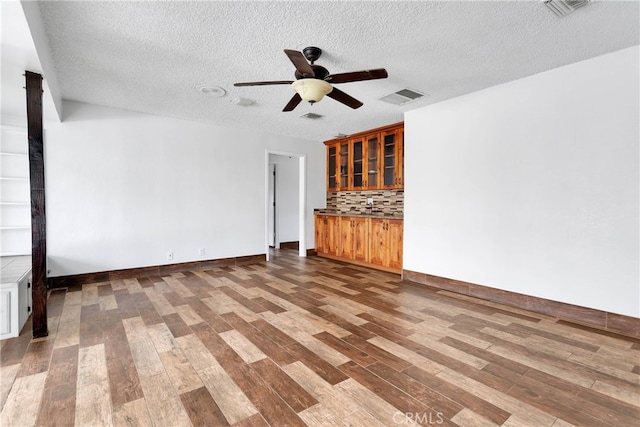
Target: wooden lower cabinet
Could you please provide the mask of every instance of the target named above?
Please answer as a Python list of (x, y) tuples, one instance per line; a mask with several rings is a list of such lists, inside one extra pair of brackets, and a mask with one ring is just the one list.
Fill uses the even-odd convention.
[(316, 215), (315, 222), (315, 245), (318, 255), (353, 262), (358, 264), (393, 272), (401, 272), (402, 268), (403, 220), (397, 219), (392, 219), (323, 215)]
[(340, 249), (339, 256), (346, 259), (367, 262), (368, 258), (368, 244), (367, 240), (368, 234), (368, 218), (348, 217), (340, 217)]
[(370, 218), (370, 235), (369, 239), (370, 243), (370, 254), (369, 263), (376, 265), (401, 270), (402, 266), (403, 226), (402, 220), (392, 219)]
[(320, 253), (337, 256), (340, 250), (340, 217), (334, 216), (317, 215), (315, 221), (315, 243), (316, 251)]

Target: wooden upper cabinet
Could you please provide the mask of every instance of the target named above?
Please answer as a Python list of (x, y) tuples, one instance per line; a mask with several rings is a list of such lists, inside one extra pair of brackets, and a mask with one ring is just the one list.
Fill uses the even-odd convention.
[(349, 190), (351, 183), (351, 170), (350, 159), (351, 155), (350, 150), (350, 145), (348, 141), (344, 141), (339, 144), (339, 184), (338, 186), (339, 190)]
[(381, 183), (380, 187), (385, 188), (403, 188), (404, 145), (403, 140), (404, 133), (402, 128), (381, 133), (382, 156), (381, 167), (382, 172)]
[(404, 154), (404, 133), (403, 123), (387, 126), (356, 134), (347, 139), (324, 141), (327, 148), (327, 191), (366, 190), (396, 188), (403, 188), (404, 184), (403, 172)]
[(327, 191), (336, 191), (339, 189), (338, 168), (338, 156), (339, 144), (335, 143), (327, 145), (326, 152), (327, 150)]
[(337, 142), (335, 141), (327, 145), (327, 191), (333, 191), (348, 190), (350, 185), (350, 151), (349, 142), (347, 141)]
[(352, 181), (349, 189), (358, 190), (366, 188), (365, 162), (364, 147), (364, 138), (352, 139), (349, 144), (350, 152), (350, 165), (352, 173)]
[(366, 161), (365, 165), (366, 175), (365, 189), (377, 189), (380, 185), (380, 141), (379, 134), (374, 134), (365, 137), (365, 155)]

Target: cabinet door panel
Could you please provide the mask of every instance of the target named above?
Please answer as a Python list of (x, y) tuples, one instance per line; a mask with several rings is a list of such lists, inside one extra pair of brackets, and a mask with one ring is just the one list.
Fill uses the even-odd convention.
[(366, 160), (367, 179), (366, 186), (369, 189), (374, 189), (379, 187), (380, 156), (379, 139), (378, 135), (367, 137), (366, 151), (367, 155)]
[(370, 254), (369, 261), (373, 264), (383, 266), (385, 265), (386, 239), (385, 220), (376, 218), (372, 218), (370, 221), (369, 238), (369, 246)]
[(353, 259), (364, 262), (368, 262), (368, 250), (369, 242), (368, 240), (369, 222), (368, 218), (354, 218), (353, 221), (352, 233), (353, 247)]
[(350, 167), (349, 160), (349, 142), (344, 142), (340, 144), (339, 155), (339, 189), (343, 190), (347, 190), (350, 185), (350, 179), (349, 171)]
[(326, 247), (326, 227), (325, 225), (326, 217), (321, 215), (316, 215), (315, 220), (315, 248), (318, 254), (323, 254), (327, 252)]
[(383, 187), (391, 187), (395, 185), (396, 171), (396, 135), (395, 131), (384, 133), (382, 138), (383, 144)]
[(340, 222), (339, 224), (340, 217), (331, 216), (327, 216), (326, 233), (328, 237), (327, 249), (327, 253), (333, 255), (338, 255), (340, 250)]
[(340, 240), (341, 246), (339, 256), (349, 259), (353, 259), (353, 219), (349, 217), (340, 217)]
[(338, 179), (337, 175), (338, 167), (338, 148), (337, 144), (333, 144), (335, 145), (327, 146), (327, 184), (328, 190), (334, 190), (338, 188)]
[(365, 185), (364, 162), (365, 164), (364, 153), (364, 144), (363, 140), (356, 140), (351, 143), (351, 151), (352, 149), (351, 158), (352, 174), (353, 180), (352, 189), (362, 189)]
[(385, 266), (397, 269), (402, 269), (403, 245), (403, 222), (400, 220), (388, 220), (387, 233), (387, 262)]
[(402, 188), (404, 185), (404, 129), (398, 130), (397, 153), (396, 155), (398, 167), (397, 166), (396, 176), (397, 174), (396, 183), (398, 188)]

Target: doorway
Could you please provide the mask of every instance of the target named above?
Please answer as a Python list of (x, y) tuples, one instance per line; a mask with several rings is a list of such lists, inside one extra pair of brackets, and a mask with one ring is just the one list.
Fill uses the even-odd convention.
[(306, 156), (302, 154), (266, 150), (265, 155), (265, 251), (268, 262), (270, 248), (280, 249), (282, 242), (298, 242), (298, 256), (306, 256), (306, 229), (307, 225), (306, 216)]

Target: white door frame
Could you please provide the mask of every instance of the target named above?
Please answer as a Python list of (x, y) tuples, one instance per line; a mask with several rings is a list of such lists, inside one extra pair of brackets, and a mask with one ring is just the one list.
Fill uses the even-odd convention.
[[(269, 242), (269, 246), (280, 250), (280, 242), (278, 236), (279, 228), (276, 223), (279, 216), (278, 211), (279, 206), (277, 198), (278, 194), (277, 183), (277, 164), (269, 162), (269, 172), (268, 179), (269, 177), (268, 212), (269, 217), (268, 224), (269, 228), (268, 232)], [(273, 166), (273, 171), (271, 170)]]
[(306, 201), (307, 197), (306, 186), (306, 155), (297, 153), (269, 150), (265, 150), (264, 171), (265, 199), (264, 203), (265, 229), (265, 248), (266, 260), (270, 261), (269, 250), (269, 214), (269, 154), (296, 157), (299, 159), (299, 208), (298, 206), (299, 224), (298, 238), (299, 244), (299, 257), (306, 257), (307, 250), (306, 249)]

